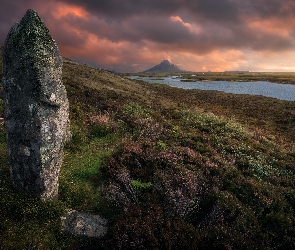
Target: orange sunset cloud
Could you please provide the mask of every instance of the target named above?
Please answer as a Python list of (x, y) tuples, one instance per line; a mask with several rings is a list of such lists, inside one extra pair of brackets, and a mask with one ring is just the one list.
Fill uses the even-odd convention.
[(295, 71), (295, 64), (293, 59), (295, 55), (295, 3), (290, 0), (271, 2), (264, 0), (253, 2), (221, 0), (217, 3), (212, 0), (205, 1), (174, 1), (168, 6), (160, 1), (139, 1), (135, 3), (129, 0), (123, 1), (114, 0), (106, 1), (97, 1), (59, 0), (45, 1), (29, 0), (24, 2), (19, 9), (14, 9), (9, 15), (7, 9), (12, 10), (11, 6), (17, 1), (12, 0), (3, 4), (0, 13), (0, 44), (3, 44), (9, 29), (15, 22), (21, 18), (28, 8), (32, 8), (37, 11), (46, 24), (64, 56), (99, 67), (124, 72), (139, 72), (151, 67), (164, 59), (168, 59), (182, 68), (191, 71), (213, 71), (236, 70), (265, 71)]

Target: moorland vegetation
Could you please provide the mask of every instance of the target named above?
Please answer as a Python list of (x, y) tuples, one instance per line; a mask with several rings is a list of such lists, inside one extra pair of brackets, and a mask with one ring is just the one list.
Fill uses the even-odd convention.
[[(295, 249), (295, 103), (260, 96), (236, 95), (213, 91), (175, 89), (164, 85), (146, 83), (115, 75), (107, 71), (65, 59), (63, 69), (63, 81), (66, 87), (70, 104), (70, 113), (72, 140), (66, 145), (64, 162), (60, 176), (59, 200), (51, 202), (42, 202), (23, 193), (16, 193), (10, 184), (4, 124), (0, 124), (0, 245), (5, 249), (280, 249)], [(60, 233), (60, 218), (68, 208), (101, 215), (109, 220), (109, 231), (103, 239), (82, 238)], [(3, 118), (3, 102), (1, 101), (0, 113)]]

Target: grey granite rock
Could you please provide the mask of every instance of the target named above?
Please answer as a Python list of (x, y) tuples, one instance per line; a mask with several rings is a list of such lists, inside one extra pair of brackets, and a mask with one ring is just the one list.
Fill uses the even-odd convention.
[(91, 237), (99, 238), (105, 236), (107, 232), (108, 229), (107, 224), (107, 220), (98, 215), (88, 214), (90, 213), (84, 213), (73, 210), (69, 210), (65, 216), (61, 218), (61, 227), (62, 231), (69, 233), (73, 235)]
[(24, 190), (35, 196), (44, 200), (57, 198), (58, 193), (58, 177), (63, 159), (63, 151), (64, 143), (70, 138), (69, 107), (66, 91), (62, 81), (62, 59), (56, 43), (35, 10), (28, 10), (23, 18), (10, 29), (3, 48), (3, 80), (5, 115), (5, 121), (12, 183), (17, 190)]

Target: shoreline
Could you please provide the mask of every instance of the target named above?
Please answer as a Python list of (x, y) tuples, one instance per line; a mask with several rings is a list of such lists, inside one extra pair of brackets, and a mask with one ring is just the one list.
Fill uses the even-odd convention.
[(182, 73), (180, 76), (179, 73), (172, 74), (166, 73), (156, 73), (152, 74), (142, 73), (123, 73), (121, 74), (128, 77), (132, 76), (156, 78), (157, 79), (165, 77), (169, 77), (176, 76), (180, 78), (182, 82), (210, 81), (223, 81), (244, 82), (248, 82), (265, 81), (273, 83), (284, 84), (290, 84), (295, 85), (295, 72), (274, 72), (264, 73), (260, 72), (238, 73), (209, 72), (203, 73), (197, 72), (199, 73)]

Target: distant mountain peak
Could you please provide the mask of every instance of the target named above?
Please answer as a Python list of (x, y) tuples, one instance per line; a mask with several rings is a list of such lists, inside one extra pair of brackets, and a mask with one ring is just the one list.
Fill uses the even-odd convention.
[(164, 61), (163, 59), (161, 63), (163, 63), (170, 64), (171, 66), (171, 64), (169, 60), (164, 59)]
[(145, 73), (167, 73), (181, 72), (185, 72), (185, 71), (181, 69), (177, 66), (174, 64), (172, 64), (169, 60), (163, 59), (161, 63), (147, 70), (143, 71)]

